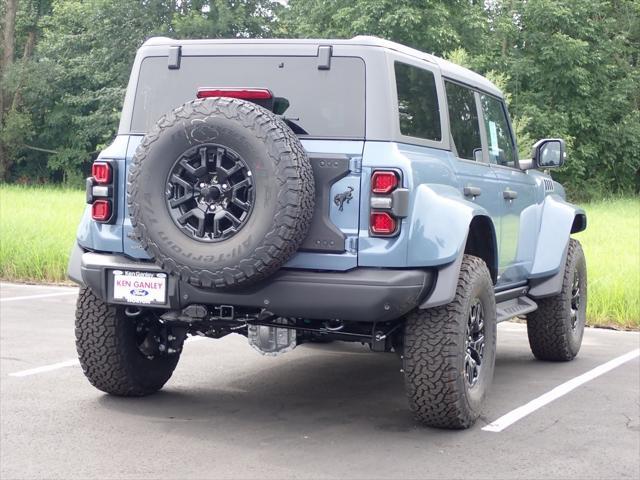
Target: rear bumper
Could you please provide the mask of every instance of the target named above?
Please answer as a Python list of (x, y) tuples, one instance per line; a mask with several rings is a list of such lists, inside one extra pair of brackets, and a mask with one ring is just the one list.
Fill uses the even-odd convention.
[[(396, 319), (417, 307), (430, 291), (437, 275), (433, 270), (357, 268), (346, 272), (330, 272), (282, 269), (260, 283), (239, 289), (227, 290), (198, 288), (173, 277), (169, 277), (166, 309), (181, 309), (191, 304), (226, 305), (259, 309), (264, 308), (279, 316), (296, 317), (315, 319), (335, 319), (368, 322), (378, 322)], [(128, 270), (160, 272), (160, 268), (153, 263), (132, 260), (121, 255), (86, 252), (79, 254), (79, 269), (70, 264), (69, 272), (71, 279), (89, 287), (106, 302), (114, 303), (110, 281), (110, 270)]]

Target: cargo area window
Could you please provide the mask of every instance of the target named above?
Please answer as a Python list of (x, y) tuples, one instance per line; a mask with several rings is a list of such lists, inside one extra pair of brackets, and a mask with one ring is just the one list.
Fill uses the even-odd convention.
[(475, 98), (475, 92), (461, 85), (450, 82), (445, 82), (448, 106), (451, 135), (457, 151), (458, 157), (469, 160), (482, 161), (482, 146), (478, 114)]
[(281, 113), (294, 132), (308, 137), (362, 139), (365, 134), (365, 62), (359, 57), (332, 57), (330, 70), (319, 70), (317, 57), (263, 56), (182, 56), (179, 69), (168, 69), (166, 57), (146, 57), (141, 65), (135, 96), (130, 131), (134, 133), (147, 133), (162, 115), (187, 102), (196, 99), (199, 89), (233, 89), (244, 88), (267, 89), (275, 96), (288, 101), (287, 109)]
[(395, 62), (395, 71), (400, 129), (402, 135), (436, 141), (440, 141), (442, 137), (440, 119), (439, 106), (434, 75), (430, 71), (403, 63)]

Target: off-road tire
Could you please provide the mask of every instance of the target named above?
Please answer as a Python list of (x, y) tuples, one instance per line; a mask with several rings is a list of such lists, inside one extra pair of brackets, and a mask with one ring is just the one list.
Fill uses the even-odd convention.
[(171, 376), (179, 360), (179, 354), (159, 356), (149, 359), (142, 354), (135, 343), (135, 321), (125, 315), (122, 308), (107, 304), (100, 299), (88, 288), (82, 288), (77, 301), (75, 330), (76, 340), (76, 347), (83, 372), (91, 384), (103, 392), (120, 396), (143, 396), (151, 394), (161, 389)]
[[(428, 426), (452, 429), (461, 429), (471, 427), (480, 414), (482, 405), (493, 378), (495, 359), (496, 331), (496, 308), (492, 281), (485, 262), (476, 256), (464, 255), (454, 300), (446, 305), (425, 310), (417, 310), (407, 316), (404, 331), (402, 359), (406, 390), (410, 408), (418, 421)], [(464, 374), (465, 342), (467, 320), (473, 299), (479, 299), (485, 311), (484, 327), (485, 343), (482, 367), (475, 385), (469, 386)]]
[[(527, 315), (527, 329), (530, 347), (535, 357), (540, 360), (553, 361), (569, 361), (575, 358), (580, 349), (585, 326), (587, 299), (587, 274), (585, 257), (579, 241), (570, 238), (568, 247), (562, 286), (562, 290), (557, 295), (536, 300), (538, 306), (537, 310)], [(571, 308), (574, 273), (579, 275), (581, 296), (575, 328), (572, 327)]]
[[(197, 287), (240, 287), (263, 279), (276, 271), (291, 258), (307, 235), (314, 209), (314, 183), (313, 172), (306, 153), (299, 140), (283, 120), (264, 108), (247, 101), (229, 98), (207, 98), (187, 103), (162, 117), (144, 138), (137, 150), (129, 171), (127, 186), (129, 212), (131, 217), (134, 237), (162, 269)], [(248, 219), (235, 236), (215, 243), (204, 243), (188, 237), (174, 224), (165, 203), (165, 185), (170, 169), (186, 149), (205, 143), (216, 143), (233, 149), (245, 160), (253, 173), (255, 203)]]

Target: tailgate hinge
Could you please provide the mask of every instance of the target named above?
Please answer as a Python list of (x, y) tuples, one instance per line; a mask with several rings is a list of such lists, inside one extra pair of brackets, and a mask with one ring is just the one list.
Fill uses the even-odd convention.
[(357, 254), (358, 248), (358, 237), (356, 236), (350, 236), (346, 238), (345, 244), (345, 248), (347, 252), (353, 254)]
[(363, 157), (360, 156), (356, 157), (352, 157), (350, 158), (349, 169), (352, 173), (357, 174), (361, 173), (362, 169), (362, 158)]
[(318, 63), (317, 68), (320, 70), (329, 70), (331, 66), (332, 46), (330, 45), (320, 45), (318, 48), (318, 54), (317, 52), (318, 59)]
[(174, 46), (169, 46), (168, 59), (168, 69), (179, 69), (181, 60), (181, 46)]

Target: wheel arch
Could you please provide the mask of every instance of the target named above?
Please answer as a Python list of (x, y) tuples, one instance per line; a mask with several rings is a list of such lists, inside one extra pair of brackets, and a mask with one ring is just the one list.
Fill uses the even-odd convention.
[(532, 267), (529, 279), (539, 279), (553, 276), (561, 269), (571, 234), (585, 230), (587, 222), (585, 210), (567, 202), (558, 195), (548, 195), (543, 202), (539, 233)]
[(490, 217), (486, 215), (477, 215), (472, 218), (469, 227), (469, 231), (463, 253), (475, 256), (482, 259), (486, 264), (489, 270), (494, 286), (497, 282), (498, 270), (498, 261), (497, 242), (495, 228)]
[[(478, 211), (468, 219), (466, 235), (462, 240), (456, 258), (452, 261), (438, 270), (436, 281), (430, 293), (421, 304), (419, 308), (423, 309), (443, 305), (451, 302), (454, 298), (463, 258), (465, 254), (476, 256), (482, 259), (487, 265), (493, 284), (497, 283), (498, 259), (497, 240), (493, 221), (485, 211)], [(482, 239), (489, 239), (488, 243)]]

